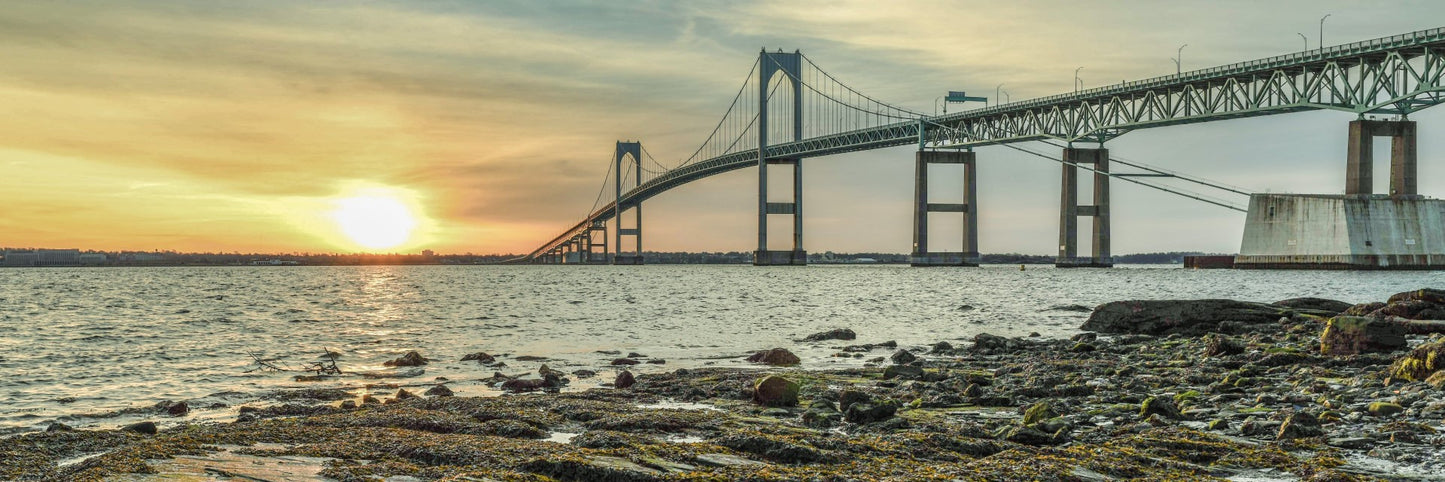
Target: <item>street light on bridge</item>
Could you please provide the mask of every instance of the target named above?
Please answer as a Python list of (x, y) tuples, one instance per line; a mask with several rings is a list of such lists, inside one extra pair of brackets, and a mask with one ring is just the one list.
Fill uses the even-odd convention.
[(1177, 49), (1176, 58), (1172, 59), (1176, 62), (1176, 75), (1179, 75), (1182, 71), (1182, 49), (1188, 46), (1188, 43), (1182, 45)]
[(1306, 36), (1305, 36), (1301, 33), (1297, 32), (1298, 35), (1303, 39), (1304, 43), (1304, 50), (1306, 51), (1310, 50), (1308, 48), (1308, 41)]
[(1001, 86), (1005, 84), (1000, 83), (996, 86), (995, 93), (994, 102), (997, 106), (999, 97)]
[(1076, 93), (1080, 90), (1082, 82), (1078, 75), (1080, 70), (1082, 70), (1083, 66), (1077, 67), (1074, 73), (1075, 87), (1075, 91)]
[(1319, 46), (1322, 50), (1324, 45), (1323, 40), (1323, 26), (1326, 18), (1332, 15), (1330, 14), (1326, 14), (1320, 19), (1319, 28), (1319, 35), (1318, 39)]

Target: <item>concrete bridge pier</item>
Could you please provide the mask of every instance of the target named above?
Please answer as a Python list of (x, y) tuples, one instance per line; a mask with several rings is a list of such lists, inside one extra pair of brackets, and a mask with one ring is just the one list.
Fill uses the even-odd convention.
[[(1062, 190), (1060, 228), (1060, 243), (1056, 266), (1061, 268), (1082, 267), (1113, 267), (1112, 258), (1110, 254), (1109, 209), (1108, 150), (1103, 148), (1092, 149), (1067, 147), (1063, 152)], [(1078, 205), (1078, 166), (1085, 163), (1098, 172), (1094, 173), (1093, 196), (1093, 205)], [(1077, 251), (1077, 217), (1088, 216), (1093, 218), (1092, 241), (1092, 256), (1079, 258)]]
[[(753, 264), (757, 266), (784, 265), (802, 266), (807, 264), (807, 252), (803, 249), (802, 202), (802, 170), (801, 159), (770, 159), (760, 168), (759, 189), (759, 215), (758, 248), (755, 252)], [(793, 169), (793, 190), (791, 202), (768, 202), (767, 177), (768, 165), (791, 165)], [(793, 222), (793, 246), (791, 250), (768, 250), (768, 215), (791, 215)]]
[(1347, 152), (1346, 195), (1368, 196), (1373, 194), (1373, 137), (1391, 137), (1390, 196), (1410, 197), (1418, 195), (1416, 175), (1417, 154), (1416, 149), (1416, 122), (1407, 120), (1393, 121), (1359, 119), (1349, 123)]
[[(979, 261), (977, 242), (976, 154), (970, 151), (927, 151), (921, 150), (916, 153), (914, 236), (913, 250), (910, 257), (911, 266), (977, 266)], [(962, 164), (964, 168), (963, 182), (964, 190), (964, 199), (962, 203), (930, 203), (928, 192), (929, 166), (933, 164)], [(959, 212), (964, 218), (962, 241), (962, 250), (955, 252), (931, 252), (928, 234), (929, 214), (935, 212)]]

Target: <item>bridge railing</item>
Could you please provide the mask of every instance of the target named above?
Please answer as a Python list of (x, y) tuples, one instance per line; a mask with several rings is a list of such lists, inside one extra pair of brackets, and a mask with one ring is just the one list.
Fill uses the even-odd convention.
[(1322, 61), (1360, 54), (1378, 53), (1403, 46), (1433, 41), (1445, 41), (1445, 26), (1408, 33), (1351, 43), (1319, 49), (1230, 64), (1199, 70), (1083, 90), (1078, 92), (1061, 94), (968, 111), (943, 117), (956, 118), (977, 116), (1055, 104), (1063, 100), (1087, 98), (1137, 90), (1141, 88), (1177, 84), (1183, 81), (1199, 80), (1268, 70), (1287, 65), (1295, 65), (1305, 59)]

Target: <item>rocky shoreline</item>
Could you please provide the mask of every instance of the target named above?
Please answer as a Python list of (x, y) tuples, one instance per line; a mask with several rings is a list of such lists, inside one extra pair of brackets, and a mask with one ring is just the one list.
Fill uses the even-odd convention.
[[(424, 390), (397, 388), (390, 398), (358, 397), (345, 390), (316, 389), (287, 392), (279, 405), (241, 408), (230, 423), (186, 423), (161, 430), (145, 422), (117, 430), (71, 430), (63, 426), (0, 440), (0, 478), (52, 480), (145, 480), (155, 478), (290, 480), (842, 480), (1295, 480), (1445, 480), (1445, 426), (1445, 327), (1433, 320), (1445, 319), (1445, 290), (1403, 292), (1379, 303), (1357, 305), (1312, 298), (1266, 304), (1225, 300), (1125, 301), (1100, 305), (1072, 339), (1006, 338), (986, 334), (911, 348), (884, 341), (859, 344), (851, 330), (838, 329), (797, 340), (835, 348), (837, 357), (865, 358), (868, 368), (811, 371), (783, 347), (755, 353), (758, 368), (701, 368), (637, 374), (624, 370), (604, 388), (558, 392), (562, 385), (596, 383), (589, 373), (544, 370), (519, 379), (497, 374), (488, 381), (517, 394), (498, 397), (453, 397), (444, 382)], [(155, 410), (183, 417), (185, 408), (170, 404)], [(398, 362), (425, 363), (423, 356), (409, 354)]]

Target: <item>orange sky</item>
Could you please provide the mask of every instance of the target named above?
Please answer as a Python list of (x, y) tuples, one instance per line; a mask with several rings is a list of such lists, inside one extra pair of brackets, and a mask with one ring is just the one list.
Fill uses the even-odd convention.
[[(919, 1), (882, 9), (876, 2), (585, 3), (511, 2), (416, 4), (409, 2), (22, 2), (0, 9), (0, 106), (0, 246), (133, 250), (320, 252), (365, 250), (333, 221), (338, 200), (362, 193), (382, 193), (409, 207), (418, 217), (412, 236), (390, 251), (524, 253), (577, 221), (593, 202), (616, 139), (639, 139), (666, 164), (691, 152), (721, 114), (760, 46), (800, 48), (843, 79), (884, 100), (927, 111), (941, 91), (965, 87), (990, 96), (1000, 82), (1015, 100), (1067, 91), (1077, 65), (1090, 86), (1172, 72), (1174, 47), (1187, 41), (1186, 67), (1197, 68), (1298, 50), (1297, 29), (1314, 36), (1317, 12), (1334, 12), (1329, 29), (1339, 43), (1435, 26), (1351, 2), (1297, 2), (1259, 7), (1250, 2), (1121, 2), (1101, 4)], [(809, 250), (906, 252), (912, 164), (908, 151), (844, 155), (809, 169)], [(663, 250), (750, 251), (755, 223), (754, 175), (738, 171), (648, 201), (648, 248)], [(1031, 167), (984, 167), (995, 180), (984, 193), (984, 251), (1052, 252), (1057, 168), (995, 152), (988, 156)], [(1229, 155), (1242, 166), (1257, 165), (1259, 156), (1299, 163), (1334, 163), (1347, 118), (1301, 116), (1304, 123), (1261, 134), (1260, 123), (1191, 131), (1182, 137), (1127, 136), (1118, 142), (1151, 161), (1181, 143), (1254, 143)], [(1237, 245), (1240, 216), (1145, 197), (1141, 203), (1115, 202), (1116, 252), (1180, 249), (1228, 250)], [(1284, 163), (1276, 174), (1217, 168), (1191, 169), (1189, 162), (1228, 163), (1200, 154), (1171, 166), (1261, 189), (1316, 191), (1335, 189), (1340, 168), (1300, 170)], [(1438, 187), (1428, 182), (1432, 140), (1421, 137), (1422, 190)], [(1273, 144), (1275, 138), (1303, 139), (1320, 150)], [(1179, 232), (1157, 240), (1142, 235), (1169, 225)], [(1441, 10), (1431, 2), (1402, 2), (1400, 8)], [(1257, 7), (1274, 12), (1242, 17), (1238, 12)], [(1027, 198), (990, 198), (1026, 191)]]

